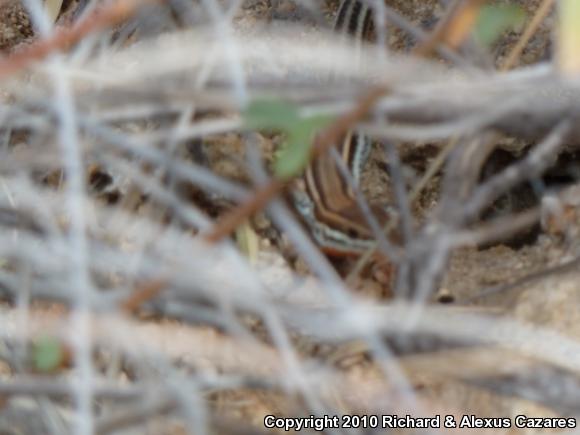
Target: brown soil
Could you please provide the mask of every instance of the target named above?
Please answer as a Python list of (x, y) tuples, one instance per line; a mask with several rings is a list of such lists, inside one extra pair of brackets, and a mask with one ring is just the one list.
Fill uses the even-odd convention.
[[(465, 248), (454, 254), (442, 283), (442, 290), (455, 305), (495, 310), (527, 322), (550, 326), (572, 337), (578, 337), (577, 309), (580, 289), (575, 283), (577, 278), (574, 274), (539, 276), (511, 288), (500, 287), (561, 264), (577, 255), (580, 250), (578, 239), (571, 236), (580, 223), (574, 214), (565, 231), (540, 231), (531, 242), (522, 246), (510, 246), (510, 240), (481, 250), (477, 247)], [(468, 411), (484, 416), (510, 416), (527, 411), (535, 416), (550, 415), (550, 411), (524, 401), (504, 398), (471, 386), (415, 373), (414, 381), (421, 398), (440, 404), (441, 409)], [(290, 414), (299, 405), (284, 394), (259, 394), (248, 390), (211, 395), (210, 400), (226, 418), (245, 418), (248, 424), (260, 427), (265, 414)], [(243, 170), (243, 144), (237, 134), (204, 139), (205, 157), (210, 168), (222, 176), (245, 183), (249, 181)], [(17, 0), (0, 0), (0, 52), (10, 50), (34, 36), (28, 18)], [(312, 17), (291, 1), (263, 1), (247, 1), (238, 19), (242, 26), (273, 20), (308, 20)], [(376, 143), (363, 177), (363, 189), (370, 200), (393, 201), (384, 149)], [(338, 369), (345, 370), (352, 385), (368, 385), (380, 378), (379, 369), (364, 353), (346, 349), (337, 362)], [(388, 3), (414, 23), (428, 29), (433, 27), (445, 12), (437, 0), (395, 0)], [(401, 146), (401, 158), (408, 167), (408, 186), (413, 186), (435, 157), (441, 144), (423, 144), (417, 147)], [(280, 234), (260, 215), (254, 222), (263, 245), (295, 261), (292, 266), (305, 274), (308, 268), (297, 260)], [(554, 21), (548, 19), (521, 56), (520, 64), (531, 64), (548, 56), (551, 45), (550, 33)], [(418, 199), (415, 210), (419, 224), (436, 207), (441, 178), (439, 173), (429, 183)], [(507, 33), (493, 50), (493, 58), (499, 63), (521, 35), (515, 31)], [(270, 160), (280, 139), (276, 136), (268, 137), (258, 137), (259, 148)], [(395, 31), (389, 42), (395, 50), (408, 50), (414, 42), (401, 32)], [(316, 357), (332, 355), (336, 359), (336, 350), (304, 345), (303, 354)], [(357, 286), (374, 289), (364, 294), (384, 294), (383, 288), (371, 277)], [(336, 399), (336, 407), (343, 412), (356, 412), (355, 400)], [(323, 15), (330, 23), (337, 0), (326, 0), (322, 9)], [(517, 0), (531, 17), (541, 0)], [(514, 210), (502, 210), (507, 214)], [(219, 204), (220, 209), (228, 204)]]

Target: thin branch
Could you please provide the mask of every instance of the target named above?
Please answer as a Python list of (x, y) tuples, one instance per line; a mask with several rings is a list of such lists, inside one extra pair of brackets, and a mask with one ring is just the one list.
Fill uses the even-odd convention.
[(40, 40), (4, 58), (0, 58), (0, 80), (4, 79), (17, 73), (30, 66), (34, 63), (45, 58), (54, 52), (66, 50), (76, 43), (80, 41), (88, 35), (119, 24), (131, 17), (143, 6), (165, 0), (117, 0), (101, 8), (72, 26), (71, 28), (58, 30), (52, 37)]
[(525, 180), (541, 175), (550, 165), (554, 163), (559, 151), (564, 144), (567, 137), (571, 129), (572, 125), (571, 120), (565, 119), (560, 122), (544, 140), (531, 150), (529, 154), (519, 162), (512, 165), (490, 179), (477, 189), (473, 194), (471, 198), (464, 206), (462, 212), (465, 219), (472, 219), (494, 200), (501, 195)]
[[(246, 219), (263, 208), (287, 186), (289, 180), (281, 180), (275, 179), (256, 192), (251, 199), (235, 209), (219, 221), (210, 232), (205, 234), (204, 239), (209, 243), (217, 243), (229, 235)], [(341, 137), (359, 121), (365, 117), (372, 109), (375, 103), (389, 91), (386, 87), (375, 87), (363, 97), (359, 101), (355, 108), (338, 118), (315, 138), (311, 154), (312, 159), (325, 152), (331, 147), (339, 143)]]
[(535, 14), (516, 44), (511, 50), (500, 67), (500, 71), (506, 71), (512, 68), (521, 55), (521, 54), (528, 43), (546, 17), (550, 12), (556, 0), (543, 0)]

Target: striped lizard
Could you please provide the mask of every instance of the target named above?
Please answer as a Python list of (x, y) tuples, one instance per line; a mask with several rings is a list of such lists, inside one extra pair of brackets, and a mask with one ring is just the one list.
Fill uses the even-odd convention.
[[(365, 216), (358, 206), (356, 198), (351, 186), (342, 175), (340, 169), (331, 152), (318, 157), (308, 166), (303, 177), (304, 191), (298, 190), (293, 192), (294, 204), (310, 231), (316, 242), (324, 252), (332, 256), (357, 256), (374, 246), (374, 237)], [(372, 10), (365, 2), (357, 0), (342, 0), (335, 23), (334, 29), (340, 34), (353, 38), (358, 42), (369, 40), (373, 31)], [(350, 130), (336, 147), (341, 159), (350, 172), (354, 183), (358, 184), (363, 167), (370, 153), (371, 141), (363, 135)], [(371, 204), (370, 209), (381, 225), (396, 217), (392, 207)]]

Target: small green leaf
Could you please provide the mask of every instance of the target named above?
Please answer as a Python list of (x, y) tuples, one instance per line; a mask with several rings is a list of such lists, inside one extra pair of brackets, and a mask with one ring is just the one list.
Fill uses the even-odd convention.
[(499, 37), (506, 30), (520, 26), (524, 23), (526, 15), (524, 10), (519, 6), (512, 4), (505, 4), (503, 5), (488, 5), (483, 7), (480, 12), (474, 31), (475, 36), (480, 43), (489, 46), (493, 44)]
[(287, 136), (286, 143), (282, 146), (282, 150), (276, 157), (274, 168), (275, 175), (281, 179), (286, 179), (298, 174), (308, 163), (311, 145), (316, 132), (328, 124), (332, 119), (327, 116), (300, 117), (298, 106), (282, 100), (256, 100), (250, 104), (242, 114), (246, 128), (251, 129), (268, 129), (279, 130)]
[(274, 173), (278, 179), (287, 179), (299, 173), (308, 163), (311, 146), (310, 147), (313, 137), (313, 133), (297, 131), (290, 134), (287, 142), (283, 150), (278, 156), (274, 164)]
[(309, 118), (301, 118), (288, 132), (288, 139), (281, 153), (278, 155), (274, 165), (274, 174), (280, 179), (286, 179), (294, 176), (300, 173), (308, 163), (310, 155), (311, 145), (317, 131), (329, 124), (332, 118), (323, 116), (317, 116)]
[(297, 106), (280, 100), (256, 100), (248, 105), (243, 114), (244, 123), (247, 128), (256, 130), (261, 129), (287, 129), (292, 127), (299, 119)]
[(34, 368), (39, 371), (44, 372), (50, 372), (56, 370), (61, 364), (64, 359), (64, 351), (61, 342), (56, 338), (47, 336), (43, 336), (34, 342), (32, 352)]

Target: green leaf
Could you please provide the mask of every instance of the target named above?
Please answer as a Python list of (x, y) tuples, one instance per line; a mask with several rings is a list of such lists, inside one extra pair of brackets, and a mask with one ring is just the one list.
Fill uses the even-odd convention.
[(256, 100), (249, 104), (242, 114), (245, 126), (249, 129), (287, 129), (292, 127), (299, 119), (297, 107), (290, 103), (285, 102), (281, 100)]
[(298, 174), (308, 163), (311, 145), (316, 132), (328, 124), (332, 118), (324, 116), (301, 117), (299, 113), (299, 107), (294, 104), (280, 100), (257, 100), (250, 103), (242, 115), (245, 127), (249, 129), (268, 129), (279, 130), (287, 136), (287, 141), (283, 144), (281, 152), (276, 157), (274, 165), (274, 175), (281, 179), (286, 179)]
[(311, 145), (315, 136), (316, 132), (328, 125), (333, 118), (322, 116), (306, 118), (300, 119), (288, 132), (288, 139), (281, 153), (278, 155), (274, 165), (274, 175), (280, 179), (287, 179), (299, 174), (304, 169), (308, 162), (310, 157)]
[(297, 131), (290, 134), (282, 152), (277, 157), (274, 164), (274, 173), (277, 178), (282, 179), (287, 179), (299, 173), (308, 164), (313, 135), (312, 133)]
[(526, 16), (525, 11), (519, 6), (512, 4), (505, 4), (503, 5), (488, 5), (483, 7), (480, 12), (474, 31), (475, 36), (480, 43), (489, 46), (493, 44), (499, 37), (506, 30), (520, 26), (524, 23)]
[(50, 372), (56, 370), (61, 364), (64, 359), (64, 351), (61, 343), (56, 337), (43, 336), (34, 342), (32, 352), (34, 368), (39, 371), (44, 372)]

